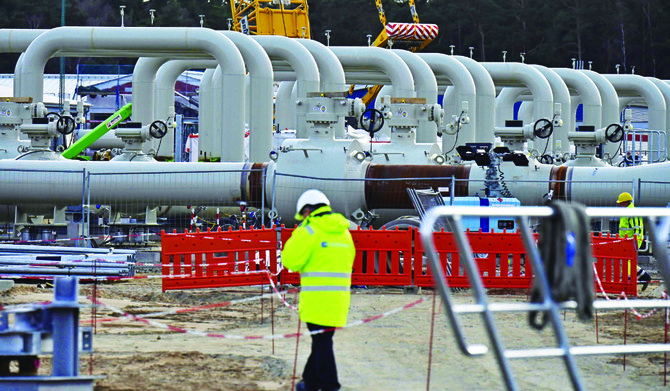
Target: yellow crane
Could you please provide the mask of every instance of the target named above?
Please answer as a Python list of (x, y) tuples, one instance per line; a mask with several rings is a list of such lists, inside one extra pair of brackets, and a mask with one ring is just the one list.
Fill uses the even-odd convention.
[[(380, 21), (384, 27), (373, 43), (371, 43), (372, 46), (405, 49), (414, 52), (420, 51), (437, 37), (438, 31), (437, 25), (431, 24), (421, 24), (416, 8), (414, 0), (408, 0), (410, 12), (412, 17), (413, 23), (388, 23), (384, 9), (381, 0), (375, 0), (376, 5)], [(375, 99), (382, 87), (381, 85), (367, 87), (367, 93), (361, 98), (366, 106)], [(350, 94), (353, 93), (354, 86), (350, 86)]]
[(232, 15), (232, 29), (249, 35), (279, 35), (291, 38), (310, 38), (310, 31), (307, 0), (230, 0)]

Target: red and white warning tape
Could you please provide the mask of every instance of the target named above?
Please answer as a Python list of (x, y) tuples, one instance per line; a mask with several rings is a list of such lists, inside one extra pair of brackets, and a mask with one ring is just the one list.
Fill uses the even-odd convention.
[[(201, 311), (229, 306), (263, 299), (271, 297), (274, 293), (266, 293), (268, 294), (259, 295), (251, 297), (204, 305), (195, 307), (174, 309), (163, 311), (139, 315), (134, 315), (139, 318), (150, 318), (155, 317)], [(106, 322), (117, 321), (125, 317), (126, 313), (122, 313), (123, 317), (115, 317), (95, 319), (82, 320), (82, 323)], [(281, 292), (279, 294), (287, 294), (298, 290), (298, 288)], [(109, 308), (108, 306), (100, 304), (92, 304), (99, 308)]]
[(366, 324), (393, 315), (397, 313), (411, 308), (425, 301), (423, 298), (391, 310), (369, 318), (352, 322), (343, 327), (332, 328), (321, 330), (309, 331), (301, 333), (276, 334), (266, 335), (244, 335), (226, 334), (210, 333), (168, 325), (153, 320), (145, 319), (146, 315), (142, 316), (129, 314), (117, 308), (105, 304), (93, 298), (89, 297), (91, 301), (112, 311), (119, 314), (128, 319), (141, 322), (148, 325), (175, 332), (206, 337), (244, 340), (263, 339), (267, 340), (293, 338), (300, 336), (306, 336), (339, 329), (349, 328)]
[[(630, 310), (635, 316), (637, 320), (648, 318), (655, 314), (659, 309), (653, 309), (646, 314), (642, 314), (635, 309), (631, 306)], [(595, 264), (593, 265), (594, 271), (594, 276), (597, 282), (599, 288), (601, 292), (604, 296), (607, 301), (611, 301), (610, 297), (605, 291), (601, 281), (598, 275), (597, 270)], [(619, 295), (616, 300), (622, 300), (622, 299), (628, 303), (629, 301), (626, 294), (622, 291)], [(664, 291), (661, 296), (662, 299), (669, 299), (668, 293)]]

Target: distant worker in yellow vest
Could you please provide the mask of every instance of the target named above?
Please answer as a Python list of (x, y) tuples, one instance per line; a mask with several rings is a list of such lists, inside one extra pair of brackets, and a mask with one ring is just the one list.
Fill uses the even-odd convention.
[[(636, 240), (637, 248), (640, 249), (644, 243), (644, 225), (642, 217), (621, 217), (619, 220), (619, 235), (625, 237), (632, 237), (636, 235)], [(627, 192), (622, 192), (617, 199), (617, 204), (619, 207), (634, 208), (633, 199), (632, 195)], [(642, 283), (642, 291), (646, 290), (648, 285), (651, 280), (651, 276), (643, 269), (637, 265), (637, 276), (638, 282)], [(629, 265), (629, 274), (630, 272), (630, 263)]]
[(281, 256), (283, 266), (293, 271), (300, 272), (301, 286), (299, 309), (300, 319), (305, 322), (311, 332), (326, 330), (311, 335), (312, 341), (311, 352), (304, 369), (301, 380), (296, 386), (296, 391), (331, 391), (340, 389), (333, 349), (334, 328), (346, 326), (350, 302), (351, 273), (355, 254), (355, 249), (349, 229), (349, 222), (340, 214), (332, 212), (328, 198), (319, 190), (312, 189), (303, 193), (297, 201), (295, 218), (302, 221), (284, 246)]

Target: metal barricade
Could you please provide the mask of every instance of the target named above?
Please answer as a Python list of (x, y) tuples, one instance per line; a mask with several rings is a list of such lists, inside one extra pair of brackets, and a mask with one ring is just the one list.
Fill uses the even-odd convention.
[[(554, 212), (548, 207), (521, 207), (511, 210), (476, 207), (462, 207), (442, 206), (433, 208), (427, 212), (420, 229), (421, 239), (429, 260), (432, 273), (448, 319), (453, 329), (460, 351), (469, 356), (480, 356), (486, 354), (489, 348), (483, 344), (471, 344), (467, 342), (459, 315), (468, 313), (481, 315), (493, 352), (498, 363), (505, 386), (509, 391), (518, 389), (509, 364), (510, 359), (537, 358), (562, 358), (574, 390), (584, 389), (574, 356), (634, 353), (670, 352), (670, 344), (640, 344), (585, 346), (571, 346), (561, 320), (558, 310), (577, 308), (574, 301), (559, 303), (552, 300), (548, 279), (526, 217), (548, 217)], [(531, 262), (541, 295), (542, 303), (489, 303), (471, 246), (461, 226), (461, 216), (503, 215), (515, 217)], [(504, 346), (493, 317), (494, 313), (531, 312), (540, 311), (548, 313), (551, 326), (555, 334), (556, 346), (524, 349), (508, 349)], [(475, 304), (462, 305), (454, 302), (437, 253), (433, 237), (433, 228), (438, 220), (445, 217), (452, 227), (462, 261), (465, 266)], [(670, 228), (670, 209), (660, 208), (639, 208), (623, 210), (619, 208), (585, 208), (588, 217), (619, 217), (633, 215), (643, 217), (650, 239), (655, 243), (666, 242)], [(597, 310), (643, 308), (670, 308), (668, 300), (642, 300), (618, 302), (596, 300), (593, 307)], [(670, 260), (665, 246), (654, 246), (654, 252), (667, 288), (670, 276)], [(656, 221), (651, 217), (663, 217), (658, 234), (656, 228)]]
[(638, 129), (634, 129), (627, 133), (623, 142), (623, 149), (624, 161), (621, 163), (628, 166), (633, 165), (639, 165), (645, 163), (651, 163), (662, 162), (667, 159), (667, 136), (665, 131), (658, 130)]

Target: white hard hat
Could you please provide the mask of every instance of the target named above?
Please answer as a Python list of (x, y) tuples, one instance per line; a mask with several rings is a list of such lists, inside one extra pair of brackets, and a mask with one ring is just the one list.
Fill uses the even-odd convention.
[(301, 210), (307, 205), (313, 205), (322, 204), (331, 205), (326, 195), (322, 192), (315, 189), (311, 189), (304, 192), (299, 198), (296, 205), (296, 219), (300, 220), (303, 218), (300, 215)]

